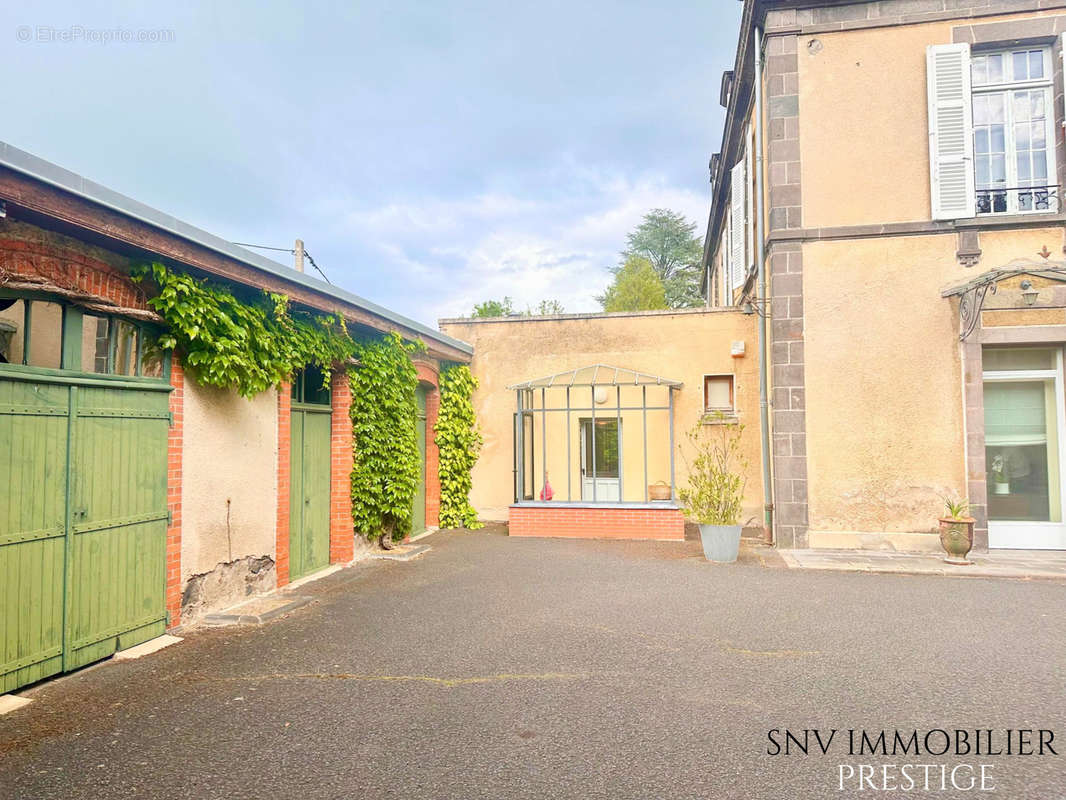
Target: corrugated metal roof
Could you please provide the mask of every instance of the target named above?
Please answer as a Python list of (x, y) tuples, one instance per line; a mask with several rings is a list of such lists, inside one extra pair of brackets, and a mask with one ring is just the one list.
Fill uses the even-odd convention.
[(243, 248), (83, 177), (77, 174), (6, 143), (0, 141), (0, 165), (78, 196), (84, 199), (236, 260), (254, 269), (283, 279), (360, 308), (391, 322), (409, 329), (429, 339), (448, 345), (468, 354), (474, 352), (471, 346), (359, 296)]

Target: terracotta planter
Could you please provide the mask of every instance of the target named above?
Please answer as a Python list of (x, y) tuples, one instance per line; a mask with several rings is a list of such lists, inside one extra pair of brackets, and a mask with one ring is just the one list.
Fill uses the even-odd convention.
[(939, 534), (941, 544), (947, 554), (945, 563), (960, 565), (972, 564), (966, 557), (973, 545), (973, 531), (975, 522), (973, 518), (967, 517), (958, 519), (946, 517), (939, 519)]

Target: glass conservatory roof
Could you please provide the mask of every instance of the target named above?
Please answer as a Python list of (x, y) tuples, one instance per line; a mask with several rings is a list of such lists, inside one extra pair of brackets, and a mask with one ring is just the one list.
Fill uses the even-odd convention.
[(550, 375), (510, 386), (509, 389), (516, 390), (556, 387), (624, 385), (659, 385), (677, 388), (683, 386), (682, 382), (629, 369), (601, 364), (595, 364), (589, 366)]

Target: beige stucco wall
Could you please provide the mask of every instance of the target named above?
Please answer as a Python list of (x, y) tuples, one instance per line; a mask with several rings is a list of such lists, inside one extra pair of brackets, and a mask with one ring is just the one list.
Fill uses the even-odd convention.
[[(704, 374), (735, 374), (738, 417), (746, 427), (743, 441), (747, 482), (743, 522), (761, 523), (762, 484), (760, 476), (758, 418), (758, 376), (754, 319), (732, 310), (699, 310), (695, 311), (482, 320), (443, 320), (441, 331), (474, 345), (472, 369), (481, 384), (473, 399), (485, 443), (473, 473), (472, 503), (484, 519), (505, 519), (513, 497), (513, 415), (516, 409), (515, 393), (506, 387), (534, 378), (599, 363), (637, 370), (684, 382), (676, 397), (676, 439), (683, 444), (685, 431), (699, 421)], [(623, 489), (626, 500), (643, 500), (642, 425), (639, 413), (628, 412), (623, 419)], [(649, 411), (649, 481), (669, 480), (669, 443), (665, 414)], [(548, 471), (557, 500), (566, 500), (565, 421), (548, 423)], [(576, 499), (580, 498), (578, 463), (577, 416), (592, 416), (582, 411), (572, 418), (571, 485)], [(614, 389), (608, 389), (608, 401), (597, 407), (597, 416), (616, 416)], [(747, 356), (735, 359), (729, 355), (732, 341), (745, 341)], [(685, 479), (684, 458), (677, 457), (676, 466), (679, 486)], [(634, 404), (634, 394), (622, 397), (622, 405)], [(661, 403), (649, 389), (649, 405)], [(566, 402), (561, 395), (548, 403)], [(536, 471), (542, 469), (538, 450)]]
[[(819, 33), (800, 37), (798, 50), (803, 219), (804, 227), (817, 227), (929, 220), (931, 216), (926, 64), (926, 46), (953, 42), (953, 28), (963, 21), (928, 23), (854, 31)], [(1061, 14), (1061, 9), (980, 19), (980, 24), (1012, 19)], [(814, 39), (819, 45), (808, 47)]]
[(275, 555), (275, 540), (277, 497), (277, 393), (272, 388), (250, 400), (242, 398), (235, 392), (200, 386), (189, 375), (185, 381), (182, 510), (182, 583), (191, 576), (211, 571), (221, 564), (250, 556)]
[(965, 446), (957, 302), (940, 298), (940, 290), (1020, 257), (1061, 246), (1062, 230), (1039, 229), (981, 234), (982, 260), (976, 268), (965, 269), (954, 258), (958, 240), (954, 234), (807, 243), (803, 250), (804, 282), (807, 440), (810, 531), (930, 531), (942, 506), (939, 495), (965, 496)]

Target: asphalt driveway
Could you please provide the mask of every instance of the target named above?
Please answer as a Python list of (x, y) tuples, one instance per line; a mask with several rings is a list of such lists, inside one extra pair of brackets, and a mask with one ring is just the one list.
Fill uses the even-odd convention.
[[(261, 628), (194, 631), (180, 644), (138, 661), (112, 662), (39, 687), (33, 704), (0, 718), (0, 798), (109, 798), (769, 798), (868, 797), (879, 793), (837, 790), (840, 764), (991, 764), (996, 797), (1066, 798), (1066, 587), (1062, 583), (813, 572), (767, 568), (755, 562), (726, 566), (707, 564), (687, 545), (511, 539), (494, 532), (434, 534), (431, 553), (409, 563), (374, 562), (343, 571), (305, 588), (315, 602)], [(850, 756), (842, 745), (847, 730), (977, 729), (1053, 729), (1058, 756)], [(828, 755), (767, 755), (769, 729), (841, 731)], [(977, 792), (914, 791), (907, 796), (974, 796)]]

